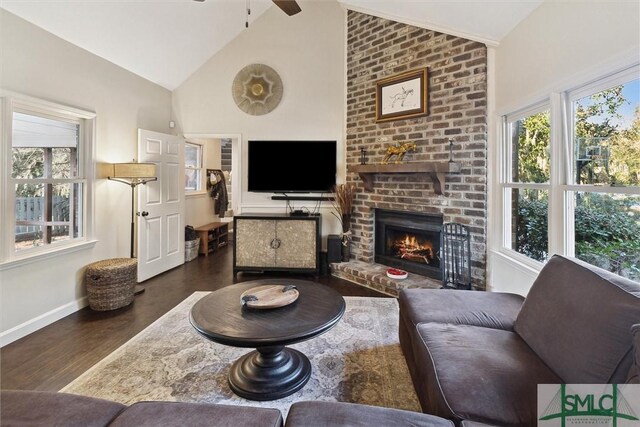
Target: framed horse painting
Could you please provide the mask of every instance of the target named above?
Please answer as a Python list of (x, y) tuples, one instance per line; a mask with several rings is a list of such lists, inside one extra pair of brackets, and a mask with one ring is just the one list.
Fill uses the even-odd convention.
[(427, 68), (422, 68), (383, 79), (376, 82), (376, 122), (380, 122), (424, 116), (428, 114), (427, 103)]

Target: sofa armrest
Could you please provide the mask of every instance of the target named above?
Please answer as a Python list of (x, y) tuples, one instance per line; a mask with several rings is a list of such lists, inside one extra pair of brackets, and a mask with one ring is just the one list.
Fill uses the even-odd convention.
[(407, 324), (412, 324), (414, 327), (421, 323), (431, 322), (477, 326), (512, 331), (516, 318), (525, 298), (517, 294), (490, 292), (455, 290), (407, 289), (401, 291), (399, 296), (400, 314)]
[(291, 407), (284, 427), (345, 427), (368, 426), (403, 426), (426, 427), (454, 427), (452, 422), (436, 416), (410, 411), (350, 403), (311, 401), (294, 403)]
[(68, 426), (89, 427), (108, 426), (111, 420), (127, 407), (122, 404), (106, 400), (65, 393), (35, 391), (1, 390), (0, 395), (0, 426), (28, 426), (33, 427)]
[(282, 427), (283, 423), (280, 411), (276, 409), (216, 404), (198, 403), (150, 401), (152, 402), (139, 402), (132, 405), (115, 418), (109, 427), (127, 427), (131, 426), (142, 427), (171, 426), (199, 426), (222, 427), (232, 426), (255, 427)]

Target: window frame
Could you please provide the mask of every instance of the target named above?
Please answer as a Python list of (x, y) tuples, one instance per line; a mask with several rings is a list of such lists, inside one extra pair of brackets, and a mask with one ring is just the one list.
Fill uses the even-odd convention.
[[(549, 199), (551, 198), (551, 189), (552, 171), (555, 162), (552, 155), (554, 134), (553, 125), (550, 117), (550, 144), (549, 148), (550, 176), (549, 181), (545, 183), (523, 182), (515, 182), (512, 177), (513, 165), (512, 123), (520, 119), (546, 111), (551, 111), (552, 104), (551, 99), (545, 99), (526, 107), (502, 116), (502, 134), (500, 148), (500, 164), (499, 187), (501, 204), (502, 228), (501, 251), (509, 256), (531, 266), (542, 266), (542, 262), (529, 257), (512, 248), (511, 232), (512, 228), (512, 190), (516, 189), (529, 190), (538, 190), (547, 191)], [(549, 253), (551, 253), (550, 235), (548, 226)]]
[[(511, 209), (510, 198), (507, 194), (512, 188), (535, 189), (549, 189), (548, 220), (548, 232), (549, 256), (555, 253), (575, 257), (575, 210), (574, 193), (579, 192), (630, 195), (640, 195), (640, 186), (620, 186), (584, 184), (576, 184), (574, 180), (576, 167), (574, 159), (575, 115), (573, 108), (574, 101), (620, 84), (640, 78), (640, 63), (604, 75), (589, 82), (560, 92), (552, 92), (545, 100), (533, 103), (526, 107), (509, 113), (500, 115), (501, 125), (499, 129), (498, 160), (499, 171), (498, 184), (499, 213), (502, 222), (499, 252), (505, 256), (537, 270), (543, 267), (543, 263), (511, 249)], [(512, 157), (509, 122), (521, 117), (543, 111), (543, 105), (548, 105), (550, 113), (551, 138), (550, 145), (550, 181), (544, 184), (511, 182)]]
[[(0, 270), (19, 266), (60, 254), (72, 252), (95, 245), (93, 217), (94, 209), (93, 185), (94, 179), (94, 164), (96, 117), (95, 113), (15, 93), (3, 91), (0, 106), (0, 121), (2, 144), (0, 152), (0, 174), (3, 178), (3, 194), (0, 198), (0, 208), (4, 214), (0, 222), (2, 226), (0, 232)], [(18, 251), (15, 248), (15, 205), (16, 201), (15, 184), (28, 180), (11, 178), (12, 164), (12, 133), (14, 112), (16, 112), (69, 122), (79, 122), (78, 169), (77, 176), (69, 179), (36, 179), (32, 180), (44, 183), (82, 183), (84, 193), (81, 201), (83, 234), (79, 237)]]
[(186, 165), (186, 159), (185, 162), (185, 171), (190, 170), (200, 170), (200, 178), (198, 184), (200, 187), (194, 190), (188, 190), (185, 185), (185, 197), (198, 196), (206, 194), (206, 190), (205, 181), (206, 176), (204, 164), (205, 152), (205, 145), (201, 143), (187, 140), (185, 143), (185, 152), (188, 145), (198, 147), (199, 151), (199, 167), (193, 167)]
[(609, 74), (586, 84), (567, 91), (562, 96), (562, 111), (566, 126), (566, 134), (563, 142), (565, 146), (565, 173), (563, 182), (558, 186), (563, 195), (566, 217), (563, 251), (568, 256), (575, 257), (575, 203), (573, 195), (578, 192), (629, 195), (640, 195), (640, 186), (614, 186), (602, 184), (579, 184), (575, 182), (576, 165), (574, 160), (575, 120), (574, 102), (585, 97), (633, 80), (640, 79), (640, 64), (620, 71)]

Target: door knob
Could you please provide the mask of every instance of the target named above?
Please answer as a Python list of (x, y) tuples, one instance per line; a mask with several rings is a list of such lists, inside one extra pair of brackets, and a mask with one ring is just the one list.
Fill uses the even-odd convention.
[(137, 216), (147, 217), (150, 214), (146, 211), (142, 211), (141, 213), (139, 212), (138, 211)]

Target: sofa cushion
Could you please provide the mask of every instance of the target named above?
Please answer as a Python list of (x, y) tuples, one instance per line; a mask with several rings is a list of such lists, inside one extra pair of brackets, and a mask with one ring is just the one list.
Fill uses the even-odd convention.
[(431, 322), (474, 325), (507, 330), (513, 330), (513, 324), (524, 300), (522, 296), (513, 294), (457, 290), (406, 289), (400, 292), (399, 300), (400, 312), (406, 321), (411, 322), (414, 326), (420, 323)]
[(132, 405), (120, 414), (109, 427), (151, 427), (162, 426), (166, 427), (201, 426), (221, 427), (236, 426), (256, 427), (260, 426), (271, 427), (280, 427), (283, 423), (280, 411), (273, 409), (215, 404), (174, 402), (139, 402)]
[(0, 394), (0, 425), (8, 427), (13, 426), (45, 427), (58, 426), (71, 427), (75, 426), (82, 427), (107, 426), (111, 420), (127, 407), (122, 404), (100, 399), (64, 393), (4, 390)]
[(630, 327), (640, 319), (640, 284), (578, 260), (566, 258), (555, 255), (546, 264), (535, 281), (516, 320), (515, 330), (526, 342), (561, 378), (564, 383), (584, 384), (597, 383), (623, 383), (627, 377), (631, 362), (631, 341), (629, 333)]
[(629, 384), (640, 384), (640, 323), (632, 326), (631, 330), (633, 346), (633, 362), (630, 370), (628, 376), (626, 383)]
[(454, 427), (451, 421), (430, 415), (414, 412), (395, 409), (348, 403), (313, 401), (294, 403), (291, 407), (286, 422), (285, 427), (332, 427), (336, 426), (345, 427), (394, 426), (437, 427)]
[(464, 419), (484, 423), (502, 425), (536, 425), (537, 384), (560, 383), (560, 378), (549, 369), (515, 332), (474, 326), (431, 323), (419, 324), (417, 330), (422, 342), (414, 347), (415, 357), (424, 361), (417, 369), (423, 389), (418, 389), (416, 393), (426, 395), (427, 412), (458, 421)]
[(461, 422), (460, 426), (463, 427), (496, 427), (489, 424), (476, 422), (472, 421), (465, 420)]

